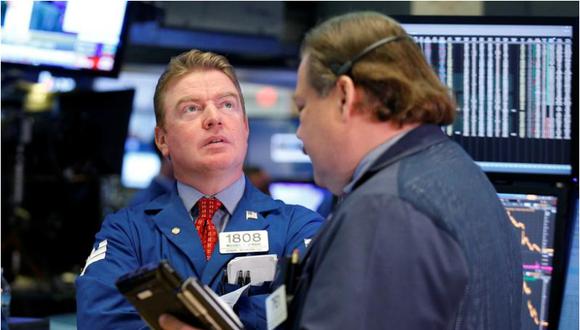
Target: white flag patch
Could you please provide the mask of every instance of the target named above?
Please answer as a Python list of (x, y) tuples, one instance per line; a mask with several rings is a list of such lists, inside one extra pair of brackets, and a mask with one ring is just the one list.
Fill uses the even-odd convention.
[(99, 243), (97, 248), (93, 248), (89, 256), (86, 261), (86, 263), (80, 275), (81, 276), (83, 276), (85, 271), (89, 265), (97, 261), (105, 259), (107, 247), (107, 240), (105, 240)]

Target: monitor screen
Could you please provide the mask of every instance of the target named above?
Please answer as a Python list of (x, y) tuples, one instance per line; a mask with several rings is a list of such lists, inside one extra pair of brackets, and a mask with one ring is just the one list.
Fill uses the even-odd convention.
[(326, 198), (330, 198), (332, 197), (328, 191), (310, 182), (272, 182), (269, 187), (270, 193), (273, 198), (281, 200), (287, 204), (291, 204), (300, 205), (314, 211), (317, 211)]
[(161, 167), (161, 157), (153, 150), (142, 151), (134, 150), (130, 150), (126, 147), (122, 162), (121, 183), (124, 187), (138, 189), (143, 189), (148, 186), (156, 175), (159, 174)]
[(500, 184), (496, 185), (499, 197), (507, 212), (509, 220), (519, 239), (522, 258), (522, 329), (557, 329), (561, 308), (565, 266), (567, 262), (568, 236), (566, 232), (570, 229), (568, 189), (543, 183), (515, 183), (510, 185)]
[(127, 1), (41, 1), (19, 0), (19, 1), (1, 1), (1, 37), (2, 47), (1, 56), (3, 64), (23, 66), (63, 73), (78, 73), (109, 76), (116, 76), (120, 66), (120, 52), (123, 47), (127, 26)]
[(554, 235), (556, 216), (557, 198), (553, 196), (546, 196), (523, 194), (506, 194), (500, 193), (499, 197), (506, 209), (510, 222), (520, 235), (523, 269), (522, 329), (545, 329), (548, 325), (549, 296), (553, 267), (554, 245)]
[(427, 17), (415, 16), (399, 19), (409, 34), (413, 36), (442, 82), (454, 92), (458, 107), (457, 117), (453, 124), (442, 129), (462, 146), (486, 172), (570, 175), (577, 162), (575, 141), (578, 100), (577, 38), (578, 22), (571, 19), (542, 19), (471, 17)]
[(273, 180), (300, 180), (307, 181), (312, 179), (312, 165), (309, 158), (303, 151), (302, 142), (296, 137), (296, 130), (298, 126), (298, 119), (249, 118), (249, 124), (250, 130), (248, 150), (246, 161), (246, 166), (251, 166), (258, 167), (266, 171)]

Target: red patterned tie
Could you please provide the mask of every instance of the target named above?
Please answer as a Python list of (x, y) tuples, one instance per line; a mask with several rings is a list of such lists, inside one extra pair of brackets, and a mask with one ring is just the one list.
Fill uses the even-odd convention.
[(202, 197), (197, 203), (199, 212), (198, 217), (195, 222), (195, 226), (199, 234), (206, 256), (206, 260), (209, 260), (218, 239), (218, 234), (215, 226), (212, 221), (213, 216), (222, 204), (218, 199)]

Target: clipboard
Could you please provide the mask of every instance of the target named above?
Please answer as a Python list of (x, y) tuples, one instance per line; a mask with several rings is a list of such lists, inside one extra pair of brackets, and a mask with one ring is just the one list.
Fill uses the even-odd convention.
[(166, 313), (174, 316), (188, 324), (206, 329), (219, 330), (243, 330), (243, 325), (230, 307), (226, 304), (207, 286), (200, 282), (197, 278), (191, 277), (183, 281), (179, 275), (170, 265), (167, 261), (163, 260), (157, 265), (147, 265), (135, 271), (121, 277), (116, 283), (118, 289), (135, 308), (151, 329), (161, 330), (158, 320), (160, 315)]

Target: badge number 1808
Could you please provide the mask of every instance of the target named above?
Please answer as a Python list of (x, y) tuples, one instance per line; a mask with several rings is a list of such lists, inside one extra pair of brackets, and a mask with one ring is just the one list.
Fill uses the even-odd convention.
[(268, 236), (268, 232), (265, 230), (260, 230), (256, 231), (245, 231), (225, 232), (219, 233), (219, 249), (221, 254), (230, 253), (264, 252), (269, 251)]

